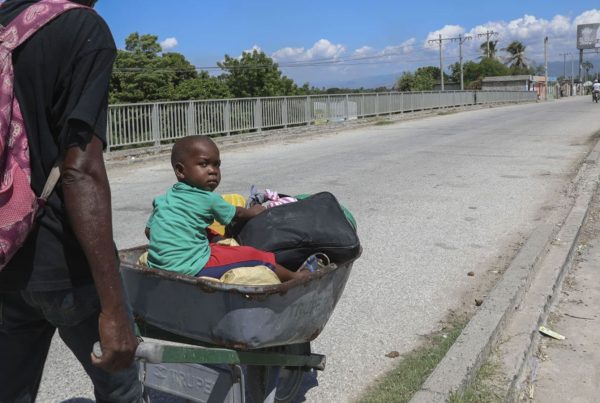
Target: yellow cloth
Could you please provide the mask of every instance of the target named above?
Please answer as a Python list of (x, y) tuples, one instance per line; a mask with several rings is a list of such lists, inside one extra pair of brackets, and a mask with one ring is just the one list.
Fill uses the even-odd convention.
[(251, 267), (242, 267), (229, 270), (219, 279), (226, 284), (249, 285), (265, 285), (280, 284), (281, 282), (273, 270), (265, 266), (255, 266)]
[[(254, 286), (281, 284), (281, 282), (273, 270), (260, 264), (259, 266), (235, 268), (228, 271), (219, 279), (210, 277), (203, 276), (199, 277), (205, 280), (227, 284), (244, 285), (256, 285)], [(138, 264), (140, 265), (147, 266), (147, 262), (148, 252), (144, 252), (138, 259)], [(234, 239), (226, 239), (220, 242), (232, 241), (232, 243), (237, 244)]]
[[(245, 197), (239, 194), (223, 194), (222, 197), (225, 201), (237, 207), (244, 207), (246, 203)], [(209, 227), (211, 229), (215, 231), (221, 235), (225, 235), (225, 226), (215, 220)]]
[(137, 265), (148, 266), (148, 251), (145, 251), (138, 259), (137, 263), (139, 264)]
[(227, 239), (223, 239), (217, 242), (216, 243), (220, 245), (227, 246), (240, 246), (238, 242), (233, 238), (225, 238)]

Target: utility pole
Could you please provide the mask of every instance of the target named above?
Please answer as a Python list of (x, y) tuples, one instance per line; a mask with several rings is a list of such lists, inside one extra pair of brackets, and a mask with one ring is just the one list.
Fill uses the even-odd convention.
[(570, 89), (571, 95), (576, 95), (574, 89), (575, 89), (574, 82), (574, 54), (572, 53), (570, 53), (571, 59), (571, 65), (570, 84)]
[(439, 34), (439, 50), (440, 68), (441, 88), (442, 93), (445, 89), (444, 88), (444, 83), (443, 64), (443, 48), (442, 43), (443, 43), (441, 34)]
[(443, 54), (442, 50), (443, 46), (442, 45), (444, 40), (448, 40), (447, 39), (443, 39), (441, 34), (439, 34), (439, 38), (437, 39), (433, 39), (428, 41), (428, 43), (432, 43), (437, 42), (439, 43), (439, 54), (440, 66), (441, 86), (441, 91), (444, 91), (444, 83), (443, 62)]
[[(459, 46), (459, 50), (460, 72), (460, 88), (462, 92), (464, 89), (464, 83), (463, 64), (463, 43), (467, 40), (473, 39), (471, 38), (473, 37), (469, 36), (462, 37), (462, 35), (458, 35)], [(453, 39), (455, 38), (450, 38)]]
[(548, 72), (547, 55), (547, 51), (548, 39), (547, 35), (544, 39), (544, 61), (545, 81), (545, 95), (544, 100), (547, 100), (548, 98), (549, 83), (548, 82)]
[(495, 36), (499, 35), (498, 34), (497, 32), (489, 30), (488, 29), (485, 33), (481, 33), (476, 35), (477, 38), (486, 36), (486, 46), (487, 48), (486, 55), (488, 58), (491, 57), (490, 50), (490, 37)]
[(570, 53), (560, 53), (559, 56), (563, 56), (563, 77), (566, 81), (567, 76), (566, 75), (566, 56)]
[(441, 90), (444, 91), (445, 90), (444, 85), (443, 60), (443, 51), (442, 53), (443, 45), (442, 47), (443, 41), (459, 41), (459, 49), (460, 71), (460, 80), (461, 90), (464, 90), (463, 62), (462, 46), (466, 40), (472, 39), (472, 36), (465, 36), (459, 35), (458, 37), (448, 38), (443, 38), (440, 33), (438, 39), (434, 39), (427, 41), (430, 43), (438, 43), (439, 45), (440, 73), (441, 71)]

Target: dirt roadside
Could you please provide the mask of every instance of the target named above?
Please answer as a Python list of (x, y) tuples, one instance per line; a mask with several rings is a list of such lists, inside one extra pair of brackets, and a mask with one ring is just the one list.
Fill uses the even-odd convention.
[(597, 402), (600, 398), (600, 285), (600, 191), (597, 190), (578, 241), (575, 261), (563, 284), (558, 303), (552, 309), (547, 322), (547, 327), (564, 336), (565, 340), (558, 340), (548, 337), (543, 337), (533, 358), (529, 384), (521, 392), (521, 401), (542, 402)]

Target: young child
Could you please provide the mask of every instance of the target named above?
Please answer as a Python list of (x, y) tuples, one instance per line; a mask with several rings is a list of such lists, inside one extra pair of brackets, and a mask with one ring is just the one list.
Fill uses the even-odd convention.
[(167, 193), (156, 198), (153, 203), (153, 211), (147, 223), (146, 234), (149, 239), (148, 265), (153, 268), (168, 270), (187, 275), (220, 278), (224, 273), (233, 268), (263, 265), (272, 269), (282, 282), (309, 275), (308, 271), (293, 272), (276, 263), (274, 254), (245, 246), (226, 246), (210, 243), (207, 228), (215, 219), (226, 226), (233, 220), (247, 220), (261, 213), (265, 208), (259, 205), (248, 209), (234, 206), (224, 201), (221, 196), (213, 192), (221, 181), (220, 154), (216, 144), (207, 136), (196, 135), (183, 138), (176, 142), (172, 149), (171, 163), (178, 181)]

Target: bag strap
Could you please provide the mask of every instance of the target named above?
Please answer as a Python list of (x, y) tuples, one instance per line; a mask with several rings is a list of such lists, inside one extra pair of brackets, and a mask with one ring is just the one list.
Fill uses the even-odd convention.
[(77, 8), (84, 8), (89, 9), (91, 8), (66, 0), (40, 0), (40, 1), (26, 8), (5, 27), (0, 31), (0, 41), (7, 50), (12, 51), (29, 39), (34, 34), (41, 28), (60, 15), (69, 10)]
[(41, 194), (39, 198), (43, 203), (45, 203), (56, 186), (61, 175), (61, 166), (60, 168), (61, 159), (59, 159), (54, 165), (50, 172)]
[[(89, 7), (66, 0), (40, 0), (40, 1), (28, 7), (20, 13), (5, 27), (0, 25), (0, 45), (6, 50), (11, 52), (25, 42), (33, 35), (43, 27), (65, 12), (76, 8), (94, 10)], [(40, 197), (40, 203), (45, 203), (57, 184), (61, 174), (60, 166), (63, 158), (59, 157), (55, 163), (47, 179)]]

